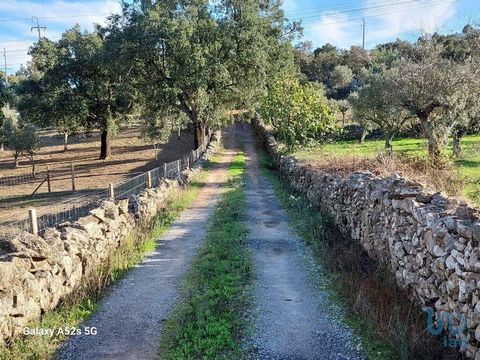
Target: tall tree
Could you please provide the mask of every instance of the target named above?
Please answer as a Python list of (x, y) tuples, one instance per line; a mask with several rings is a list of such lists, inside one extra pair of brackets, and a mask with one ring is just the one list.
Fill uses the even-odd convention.
[[(31, 49), (31, 53), (35, 71), (39, 71), (40, 79), (24, 93), (26, 102), (21, 108), (27, 115), (43, 123), (48, 122), (53, 126), (68, 131), (78, 125), (94, 124), (101, 129), (101, 140), (100, 159), (107, 159), (111, 154), (111, 138), (120, 122), (125, 121), (127, 115), (134, 110), (135, 89), (125, 79), (129, 70), (124, 61), (123, 36), (120, 20), (116, 17), (112, 19), (110, 28), (97, 27), (93, 33), (82, 32), (79, 25), (65, 32), (57, 43), (43, 39)], [(28, 103), (34, 101), (40, 106), (35, 110), (28, 110)]]
[(127, 8), (124, 15), (128, 20), (129, 24), (126, 29), (130, 43), (135, 44), (136, 48), (132, 53), (139, 80), (138, 85), (142, 90), (145, 111), (150, 119), (154, 119), (152, 114), (165, 112), (182, 112), (188, 117), (195, 131), (194, 147), (198, 147), (204, 140), (206, 127), (217, 127), (230, 119), (226, 115), (227, 111), (234, 107), (252, 108), (261, 94), (265, 92), (268, 81), (287, 64), (294, 64), (289, 35), (295, 33), (295, 29), (286, 27), (279, 2), (262, 2), (251, 0), (220, 1), (212, 3), (207, 0), (182, 0), (174, 1), (156, 2), (146, 14)]

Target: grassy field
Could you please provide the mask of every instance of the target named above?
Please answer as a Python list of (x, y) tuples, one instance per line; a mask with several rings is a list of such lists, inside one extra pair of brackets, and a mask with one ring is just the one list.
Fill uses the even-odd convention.
[[(480, 135), (468, 136), (463, 141), (463, 158), (455, 161), (455, 165), (459, 168), (460, 174), (464, 179), (465, 184), (462, 195), (466, 198), (471, 200), (476, 206), (480, 206)], [(294, 155), (298, 158), (305, 161), (314, 163), (326, 155), (344, 156), (348, 157), (355, 156), (361, 158), (373, 158), (383, 151), (384, 147), (384, 140), (367, 140), (363, 146), (354, 141), (341, 141), (316, 148), (304, 149), (296, 152)], [(408, 156), (414, 158), (427, 158), (427, 147), (425, 139), (408, 139), (394, 139), (393, 146), (394, 153)], [(452, 144), (450, 143), (448, 149), (450, 155), (452, 152)]]

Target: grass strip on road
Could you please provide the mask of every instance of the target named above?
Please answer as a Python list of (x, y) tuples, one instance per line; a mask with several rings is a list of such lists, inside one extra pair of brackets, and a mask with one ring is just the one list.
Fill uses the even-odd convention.
[[(19, 338), (9, 347), (0, 346), (0, 360), (44, 360), (53, 358), (61, 343), (66, 340), (67, 336), (60, 334), (60, 328), (64, 332), (80, 328), (81, 323), (87, 320), (99, 307), (99, 303), (106, 288), (122, 278), (130, 269), (143, 260), (144, 256), (156, 248), (156, 240), (167, 231), (178, 215), (190, 205), (196, 197), (206, 178), (207, 172), (201, 172), (193, 182), (185, 189), (180, 189), (170, 196), (163, 211), (159, 212), (146, 228), (139, 229), (128, 238), (123, 246), (115, 251), (109, 264), (88, 280), (86, 288), (70, 297), (56, 310), (46, 314), (41, 321), (29, 324), (27, 328), (52, 329), (56, 331), (55, 336), (27, 336)], [(212, 163), (208, 162), (203, 168), (208, 170)]]
[(192, 267), (187, 276), (182, 301), (174, 310), (171, 317), (166, 323), (162, 337), (160, 357), (166, 359), (230, 359), (239, 358), (241, 353), (241, 340), (245, 327), (244, 312), (248, 303), (247, 287), (252, 276), (250, 255), (246, 244), (247, 226), (240, 220), (245, 210), (245, 155), (239, 154), (229, 168), (229, 180), (224, 190), (210, 222), (205, 241), (193, 262)]

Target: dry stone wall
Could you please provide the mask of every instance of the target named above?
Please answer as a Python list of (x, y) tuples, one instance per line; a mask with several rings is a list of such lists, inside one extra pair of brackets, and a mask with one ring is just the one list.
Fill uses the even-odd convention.
[(275, 139), (265, 128), (258, 118), (253, 123), (254, 130), (272, 156), (279, 170), (288, 179), (295, 189), (305, 194), (310, 202), (332, 217), (337, 226), (354, 241), (358, 241), (372, 258), (388, 264), (395, 276), (399, 286), (408, 290), (421, 306), (428, 306), (435, 319), (442, 319), (445, 329), (450, 325), (450, 334), (469, 358), (480, 359), (480, 219), (478, 211), (439, 193), (429, 193), (419, 184), (397, 176), (379, 177), (367, 172), (358, 172), (345, 177), (320, 171), (301, 163), (293, 157), (282, 155)]
[(145, 190), (137, 196), (131, 196), (118, 202), (104, 201), (99, 208), (92, 210), (89, 215), (74, 222), (67, 222), (55, 228), (47, 228), (40, 237), (24, 232), (19, 233), (10, 238), (0, 240), (0, 344), (9, 342), (22, 332), (26, 324), (40, 319), (45, 312), (53, 310), (67, 297), (86, 284), (85, 280), (103, 265), (107, 264), (114, 250), (122, 246), (130, 233), (148, 223), (165, 206), (165, 202), (175, 189), (186, 185), (202, 167), (206, 160), (218, 147), (220, 134), (216, 133), (213, 137), (206, 151), (192, 168), (183, 172), (178, 178), (170, 180), (164, 179), (157, 188)]

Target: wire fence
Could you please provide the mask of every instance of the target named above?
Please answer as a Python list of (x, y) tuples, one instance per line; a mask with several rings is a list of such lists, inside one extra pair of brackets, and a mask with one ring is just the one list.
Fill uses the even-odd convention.
[(33, 182), (37, 179), (32, 175), (34, 174), (23, 174), (25, 175), (9, 176), (0, 178), (0, 189), (8, 189), (19, 185), (28, 184)]
[[(60, 206), (64, 209), (58, 212), (45, 214), (37, 216), (35, 210), (29, 210), (29, 216), (19, 220), (0, 224), (0, 239), (17, 234), (22, 231), (35, 232), (41, 232), (50, 227), (55, 227), (64, 223), (74, 221), (83, 216), (86, 216), (93, 209), (98, 207), (103, 200), (111, 198), (117, 200), (126, 199), (133, 195), (137, 195), (150, 186), (154, 187), (158, 187), (162, 179), (175, 178), (192, 165), (197, 162), (206, 149), (211, 139), (209, 135), (204, 142), (198, 149), (194, 150), (187, 154), (181, 159), (168, 163), (163, 164), (159, 167), (116, 184), (110, 184), (106, 189), (93, 192), (56, 203), (56, 207)], [(36, 219), (36, 225), (32, 223), (32, 216)]]

